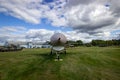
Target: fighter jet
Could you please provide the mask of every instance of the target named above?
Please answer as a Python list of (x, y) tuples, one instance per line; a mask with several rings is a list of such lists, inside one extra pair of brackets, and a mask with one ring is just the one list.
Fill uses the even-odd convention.
[(67, 41), (66, 37), (64, 37), (66, 36), (61, 33), (56, 33), (51, 37), (50, 41), (52, 46), (51, 50), (51, 54), (56, 53), (57, 57), (57, 60), (60, 60), (59, 54), (63, 52), (66, 54), (65, 44)]

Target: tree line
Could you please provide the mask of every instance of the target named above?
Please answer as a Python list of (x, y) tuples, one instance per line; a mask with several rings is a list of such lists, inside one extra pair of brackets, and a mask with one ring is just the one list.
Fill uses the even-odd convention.
[(71, 46), (71, 47), (75, 46), (73, 47), (81, 46), (85, 46), (89, 47), (94, 46), (104, 47), (111, 46), (120, 46), (120, 39), (118, 40), (92, 40), (91, 42), (87, 43), (83, 43), (83, 41), (82, 40), (72, 41), (67, 41), (67, 45)]

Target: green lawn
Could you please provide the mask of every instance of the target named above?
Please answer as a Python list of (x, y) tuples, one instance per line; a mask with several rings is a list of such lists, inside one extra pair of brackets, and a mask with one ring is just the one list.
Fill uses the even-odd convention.
[(64, 60), (62, 61), (54, 61), (55, 57), (56, 57), (55, 55), (51, 56), (49, 55), (50, 51), (50, 49), (25, 49), (21, 51), (15, 52), (0, 52), (0, 80), (120, 80), (120, 47), (79, 47), (77, 48), (68, 48), (67, 50), (67, 54), (61, 54), (60, 57)]

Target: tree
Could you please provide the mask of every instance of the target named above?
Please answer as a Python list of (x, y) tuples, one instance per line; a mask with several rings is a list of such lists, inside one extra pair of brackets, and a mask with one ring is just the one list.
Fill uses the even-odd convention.
[(83, 42), (81, 40), (77, 40), (76, 42), (78, 47), (79, 46), (83, 45)]

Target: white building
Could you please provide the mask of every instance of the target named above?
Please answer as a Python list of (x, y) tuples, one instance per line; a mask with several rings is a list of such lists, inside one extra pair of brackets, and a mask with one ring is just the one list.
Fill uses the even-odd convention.
[(7, 41), (8, 42), (0, 43), (0, 46), (6, 46), (6, 47), (12, 44), (20, 47), (27, 48), (51, 48), (51, 44), (50, 46), (47, 42), (42, 43), (44, 42), (39, 42), (35, 43), (31, 42), (19, 42)]

